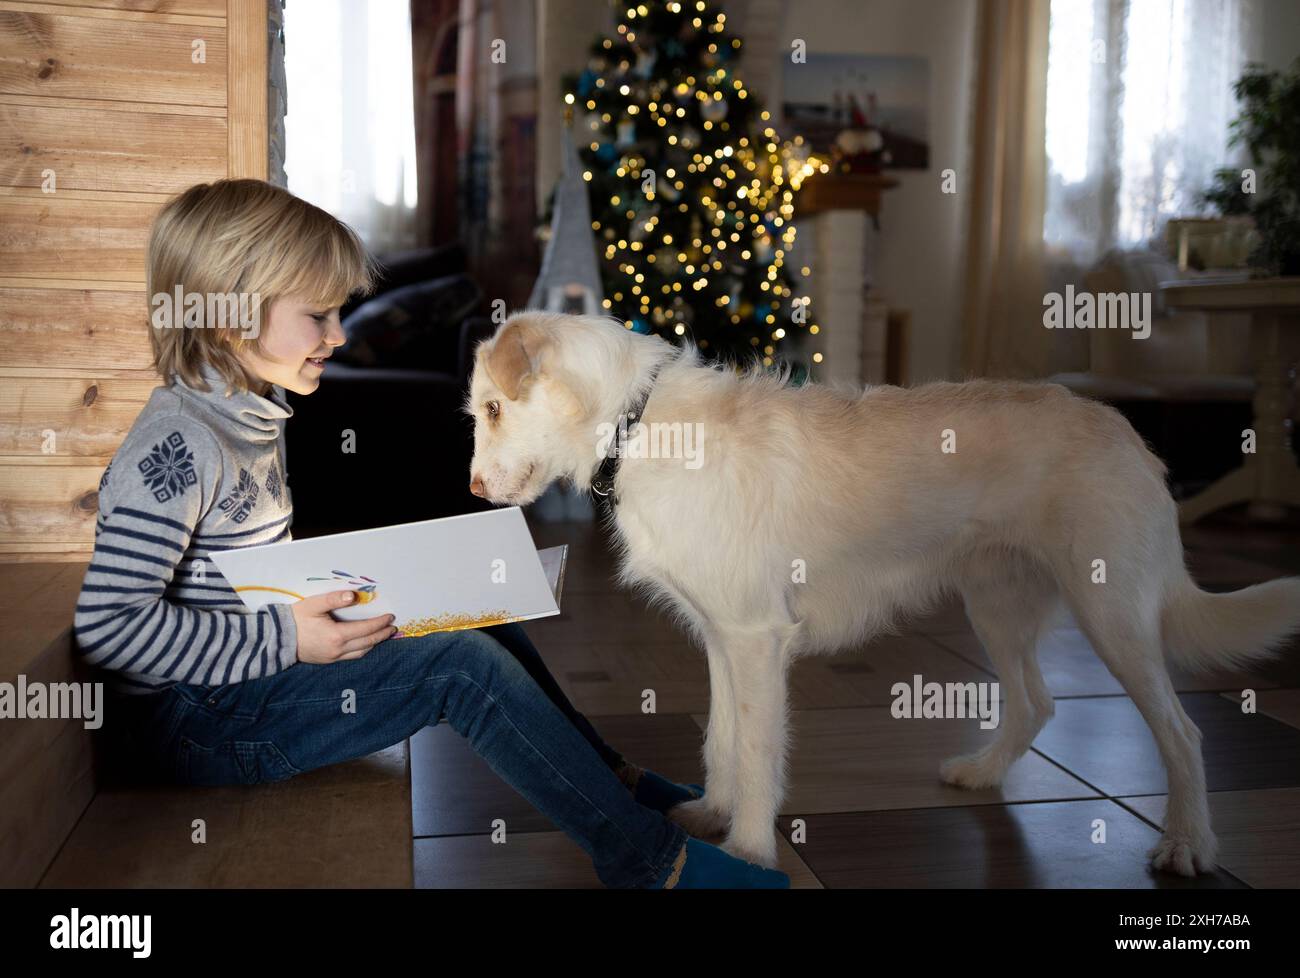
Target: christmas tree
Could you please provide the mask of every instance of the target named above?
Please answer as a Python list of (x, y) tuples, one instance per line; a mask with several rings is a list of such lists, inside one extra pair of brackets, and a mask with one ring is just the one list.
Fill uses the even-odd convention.
[(797, 191), (804, 178), (827, 167), (808, 153), (802, 139), (782, 141), (736, 71), (742, 41), (727, 32), (725, 13), (704, 0), (641, 3), (624, 9), (614, 37), (596, 40), (585, 72), (564, 80), (589, 196), (607, 310), (635, 331), (692, 339), (707, 356), (743, 361), (758, 356), (769, 367), (797, 331), (820, 332), (798, 279), (787, 260), (797, 234), (793, 220)]

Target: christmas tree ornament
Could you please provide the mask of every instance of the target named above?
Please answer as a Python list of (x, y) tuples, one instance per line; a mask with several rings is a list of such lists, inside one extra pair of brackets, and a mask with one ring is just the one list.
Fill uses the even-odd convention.
[(729, 106), (725, 99), (707, 99), (700, 105), (700, 114), (705, 120), (715, 123), (719, 123), (727, 117)]
[(642, 79), (648, 79), (651, 75), (657, 60), (656, 53), (652, 50), (642, 50), (638, 52), (635, 70), (635, 74)]

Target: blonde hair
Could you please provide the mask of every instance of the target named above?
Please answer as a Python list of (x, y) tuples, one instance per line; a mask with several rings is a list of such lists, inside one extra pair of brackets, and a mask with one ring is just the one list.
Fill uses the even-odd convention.
[[(192, 186), (164, 205), (153, 221), (147, 248), (147, 293), (152, 314), (162, 295), (247, 296), (248, 305), (264, 326), (272, 303), (287, 295), (301, 296), (325, 309), (341, 305), (353, 294), (368, 294), (373, 288), (377, 267), (354, 230), (327, 212), (274, 185), (256, 179), (233, 179)], [(205, 363), (214, 368), (236, 392), (258, 386), (235, 355), (252, 344), (263, 354), (261, 328), (251, 337), (234, 328), (187, 328), (175, 321), (170, 329), (152, 325), (149, 331), (155, 368), (169, 386), (177, 377), (195, 389), (208, 390), (200, 372)]]

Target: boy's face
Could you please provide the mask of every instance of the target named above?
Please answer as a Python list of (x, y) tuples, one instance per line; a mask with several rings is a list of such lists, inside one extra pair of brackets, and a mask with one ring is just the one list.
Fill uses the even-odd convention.
[(339, 321), (339, 307), (325, 308), (297, 296), (286, 296), (272, 302), (262, 330), (263, 355), (251, 347), (240, 353), (240, 360), (249, 372), (269, 385), (276, 384), (296, 393), (305, 395), (314, 392), (319, 384), (325, 359), (332, 355), (333, 349), (345, 343), (346, 338)]

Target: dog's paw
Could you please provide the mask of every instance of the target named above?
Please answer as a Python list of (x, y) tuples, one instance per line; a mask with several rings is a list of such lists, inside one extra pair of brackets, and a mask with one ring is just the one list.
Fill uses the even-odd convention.
[(1172, 873), (1186, 877), (1193, 877), (1201, 873), (1212, 873), (1217, 866), (1217, 845), (1213, 839), (1197, 843), (1186, 837), (1165, 835), (1148, 855), (1152, 865), (1155, 870)]
[(736, 858), (769, 869), (777, 869), (777, 849), (774, 835), (769, 843), (761, 846), (740, 841), (732, 837), (727, 838), (719, 847), (724, 851)]
[(716, 838), (723, 835), (730, 828), (730, 819), (728, 815), (713, 808), (708, 801), (707, 794), (705, 798), (684, 802), (675, 806), (668, 810), (667, 817), (680, 826), (691, 836), (702, 839)]
[(946, 783), (963, 788), (974, 790), (997, 787), (1001, 785), (1006, 772), (1006, 767), (982, 752), (973, 754), (954, 757), (943, 762), (940, 767), (940, 779)]

